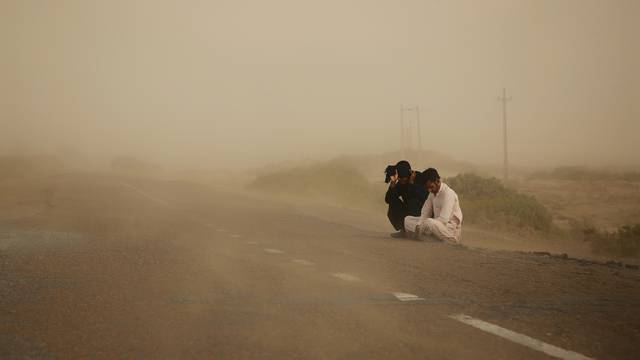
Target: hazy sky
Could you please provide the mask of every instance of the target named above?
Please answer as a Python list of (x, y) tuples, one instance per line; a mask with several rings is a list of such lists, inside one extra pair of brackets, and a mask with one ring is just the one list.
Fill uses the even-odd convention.
[(325, 158), (344, 153), (370, 153), (398, 149), (400, 137), (398, 128), (400, 103), (421, 105), (425, 147), (473, 162), (498, 163), (502, 160), (500, 90), (506, 86), (514, 99), (509, 103), (511, 160), (522, 165), (592, 164), (640, 165), (640, 0), (419, 1), (331, 0), (178, 1), (148, 0), (0, 0), (0, 96), (0, 153), (70, 151), (105, 157), (126, 153), (169, 164), (228, 166), (238, 164), (251, 166), (288, 159)]

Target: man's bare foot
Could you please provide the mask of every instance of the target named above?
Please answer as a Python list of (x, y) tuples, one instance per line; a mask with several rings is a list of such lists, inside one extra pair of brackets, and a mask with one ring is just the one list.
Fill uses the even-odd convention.
[(421, 230), (419, 225), (418, 224), (415, 228), (414, 232), (412, 234), (412, 238), (414, 238), (416, 240), (422, 240), (421, 234)]

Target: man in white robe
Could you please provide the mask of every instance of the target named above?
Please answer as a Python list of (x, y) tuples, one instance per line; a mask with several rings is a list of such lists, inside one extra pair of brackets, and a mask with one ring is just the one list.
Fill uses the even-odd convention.
[(412, 216), (406, 216), (404, 222), (405, 230), (412, 233), (418, 238), (423, 235), (431, 235), (443, 241), (459, 244), (460, 242), (461, 228), (463, 217), (457, 194), (449, 186), (442, 182), (436, 169), (430, 168), (422, 173), (420, 177), (415, 182), (420, 185), (423, 184), (429, 192), (429, 196), (423, 206), (420, 217)]

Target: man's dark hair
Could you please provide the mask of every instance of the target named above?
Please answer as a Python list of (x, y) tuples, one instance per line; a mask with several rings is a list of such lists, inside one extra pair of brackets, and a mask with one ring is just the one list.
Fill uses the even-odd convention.
[(435, 182), (435, 181), (440, 179), (440, 175), (439, 174), (435, 168), (428, 168), (423, 172), (425, 179), (425, 183), (428, 182)]
[(416, 176), (415, 182), (416, 184), (424, 186), (428, 181), (433, 182), (434, 182), (439, 179), (440, 179), (440, 177), (436, 169), (432, 168), (429, 168), (424, 171), (420, 173)]
[(405, 178), (411, 176), (411, 167), (408, 161), (404, 160), (400, 161), (396, 164), (396, 169), (398, 173), (398, 177), (401, 178)]
[(390, 181), (390, 177), (396, 174), (396, 167), (393, 165), (388, 165), (385, 170), (385, 183), (389, 183)]

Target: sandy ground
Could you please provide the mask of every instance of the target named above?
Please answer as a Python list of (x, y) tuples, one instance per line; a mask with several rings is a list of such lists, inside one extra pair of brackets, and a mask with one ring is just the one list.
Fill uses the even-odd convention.
[(553, 212), (557, 226), (568, 228), (571, 222), (585, 222), (593, 225), (600, 229), (614, 230), (621, 226), (640, 223), (640, 183), (625, 181), (577, 181), (542, 179), (516, 182), (515, 186), (522, 192), (535, 196)]
[[(370, 215), (324, 205), (292, 204), (253, 195), (221, 192), (209, 187), (182, 182), (140, 180), (93, 174), (71, 174), (47, 179), (1, 183), (0, 190), (0, 359), (11, 358), (383, 358), (483, 359), (546, 358), (546, 354), (451, 319), (451, 315), (464, 314), (570, 351), (597, 358), (636, 358), (640, 350), (640, 274), (638, 270), (514, 252), (455, 247), (439, 243), (389, 239), (385, 223)], [(422, 300), (403, 302), (394, 293), (412, 293)], [(475, 239), (473, 228), (464, 233), (465, 241)]]

